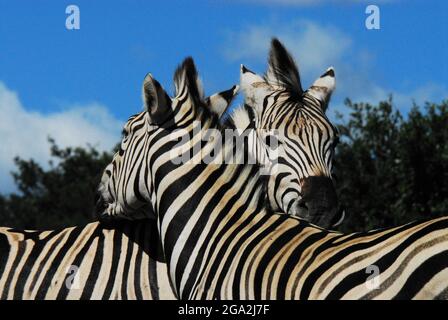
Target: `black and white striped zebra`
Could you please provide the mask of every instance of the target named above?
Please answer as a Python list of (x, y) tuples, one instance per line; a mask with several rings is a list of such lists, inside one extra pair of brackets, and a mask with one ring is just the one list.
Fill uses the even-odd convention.
[[(176, 96), (172, 100), (151, 75), (146, 76), (143, 88), (146, 112), (128, 121), (121, 150), (106, 169), (99, 189), (105, 204), (105, 215), (132, 215), (131, 209), (137, 211), (147, 206), (151, 207), (156, 216), (169, 275), (178, 296), (182, 298), (239, 299), (265, 298), (270, 299), (332, 299), (448, 298), (448, 218), (412, 223), (397, 228), (345, 235), (321, 229), (301, 219), (268, 211), (263, 200), (266, 193), (264, 180), (260, 179), (258, 166), (245, 164), (207, 163), (201, 161), (173, 162), (173, 151), (183, 154), (188, 153), (196, 160), (201, 160), (222, 141), (218, 132), (206, 133), (207, 129), (219, 127), (219, 121), (206, 107), (197, 84), (197, 72), (191, 59), (186, 59), (175, 75)], [(377, 271), (377, 285), (368, 282), (371, 268)], [(216, 157), (224, 156), (234, 148), (224, 146)], [(204, 142), (201, 137), (208, 134), (208, 139)], [(179, 139), (185, 142), (179, 146)]]
[[(58, 230), (38, 231), (31, 231), (0, 227), (0, 299), (99, 299), (103, 300), (114, 299), (143, 299), (147, 300), (176, 299), (175, 295), (168, 277), (167, 269), (163, 254), (160, 250), (160, 242), (155, 220), (141, 219), (137, 222), (122, 221), (111, 221), (107, 223), (96, 223)], [(226, 109), (238, 92), (238, 86), (233, 86), (231, 89), (211, 95), (205, 101), (208, 108), (216, 111)], [(154, 215), (146, 211), (139, 218)]]
[(137, 222), (122, 221), (107, 225), (96, 222), (83, 226), (47, 231), (28, 231), (9, 228), (0, 228), (0, 299), (31, 300), (67, 300), (90, 299), (96, 300), (123, 299), (176, 299), (171, 287), (163, 254), (158, 246), (160, 242), (155, 221), (141, 220)]
[[(298, 69), (292, 57), (277, 39), (272, 39), (269, 57), (268, 70), (265, 76), (260, 76), (241, 65), (241, 87), (245, 95), (245, 102), (242, 107), (234, 110), (228, 121), (232, 127), (253, 130), (251, 153), (256, 153), (255, 158), (267, 168), (269, 178), (268, 185), (269, 203), (274, 211), (280, 211), (303, 218), (319, 226), (326, 228), (339, 224), (344, 217), (342, 208), (339, 204), (332, 178), (332, 161), (334, 149), (338, 141), (338, 133), (325, 114), (332, 93), (335, 87), (335, 76), (333, 68), (329, 68), (306, 92), (302, 88)], [(275, 138), (275, 149), (266, 146), (271, 144)], [(271, 135), (272, 130), (277, 134)]]

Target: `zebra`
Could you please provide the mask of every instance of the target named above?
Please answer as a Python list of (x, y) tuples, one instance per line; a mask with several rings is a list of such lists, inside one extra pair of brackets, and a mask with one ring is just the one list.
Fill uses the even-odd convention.
[[(20, 230), (12, 228), (0, 227), (0, 299), (91, 299), (98, 300), (119, 299), (172, 300), (177, 298), (168, 277), (167, 267), (159, 245), (158, 231), (155, 221), (150, 219), (142, 219), (138, 221), (106, 221), (91, 223), (86, 225), (57, 230), (39, 231)], [(210, 110), (226, 109), (237, 94), (239, 87), (236, 85), (229, 89), (212, 95), (204, 101)], [(151, 217), (151, 214), (145, 211), (145, 216)]]
[[(343, 221), (345, 213), (339, 204), (333, 181), (332, 172), (333, 154), (339, 139), (338, 131), (325, 115), (332, 93), (335, 88), (335, 74), (333, 66), (329, 68), (305, 92), (302, 88), (298, 68), (291, 55), (277, 38), (271, 41), (267, 73), (264, 77), (254, 73), (241, 64), (240, 84), (245, 96), (244, 105), (233, 111), (227, 122), (230, 126), (244, 129), (249, 128), (254, 131), (252, 143), (250, 150), (261, 163), (268, 167), (268, 202), (274, 211), (280, 211), (300, 217), (324, 228), (335, 227)], [(273, 144), (271, 140), (275, 140), (274, 148), (266, 147)], [(267, 130), (275, 130), (275, 135), (270, 134)], [(276, 156), (271, 156), (274, 151)], [(275, 164), (271, 159), (276, 159)]]
[[(157, 225), (170, 279), (177, 297), (184, 299), (408, 299), (448, 299), (448, 221), (447, 217), (381, 230), (360, 233), (344, 234), (320, 228), (298, 217), (272, 212), (266, 206), (262, 198), (266, 195), (266, 184), (260, 177), (258, 165), (200, 161), (223, 140), (218, 131), (206, 132), (210, 128), (219, 127), (219, 120), (204, 104), (198, 85), (198, 76), (193, 60), (188, 57), (175, 72), (175, 97), (171, 99), (150, 73), (146, 76), (143, 85), (143, 98), (146, 112), (129, 120), (125, 125), (126, 133), (119, 151), (105, 170), (99, 188), (105, 216), (129, 216), (149, 205), (157, 218)], [(173, 161), (173, 151), (191, 155), (193, 161), (179, 162)], [(226, 146), (226, 142), (215, 157), (219, 158), (233, 150), (233, 146)], [(368, 270), (377, 270), (372, 285)], [(202, 136), (209, 134), (204, 142)], [(310, 94), (309, 99), (318, 99)]]
[(159, 243), (156, 222), (148, 219), (136, 222), (128, 221), (112, 222), (108, 224), (96, 222), (81, 226), (48, 231), (28, 231), (2, 227), (0, 231), (0, 299), (29, 300), (67, 300), (90, 299), (97, 300), (120, 299), (176, 299), (170, 284), (162, 251), (157, 245)]

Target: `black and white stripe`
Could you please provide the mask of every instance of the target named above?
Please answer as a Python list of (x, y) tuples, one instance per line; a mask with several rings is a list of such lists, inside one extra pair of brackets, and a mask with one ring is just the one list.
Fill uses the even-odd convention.
[(117, 222), (107, 226), (103, 224), (93, 223), (84, 226), (48, 231), (29, 231), (6, 228), (0, 228), (0, 299), (31, 300), (65, 300), (92, 299), (96, 300), (123, 299), (176, 299), (168, 278), (166, 265), (163, 261), (163, 254), (158, 246), (160, 242), (155, 221), (143, 220), (137, 222)]

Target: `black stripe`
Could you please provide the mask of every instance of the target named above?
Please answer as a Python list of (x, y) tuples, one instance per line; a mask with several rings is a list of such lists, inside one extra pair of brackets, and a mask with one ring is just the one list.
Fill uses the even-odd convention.
[(112, 263), (110, 270), (110, 276), (107, 283), (103, 296), (106, 300), (116, 298), (111, 296), (117, 275), (119, 261), (121, 256), (122, 233), (121, 227), (114, 230), (113, 242), (113, 246)]
[(243, 65), (241, 67), (241, 71), (243, 74), (247, 72), (254, 74), (254, 72), (253, 72), (247, 68)]
[[(301, 232), (303, 229), (300, 224), (299, 227), (294, 227), (287, 230), (282, 233), (271, 245), (266, 251), (259, 263), (256, 267), (257, 268), (255, 276), (254, 287), (255, 295), (255, 299), (261, 299), (262, 295), (262, 282), (267, 268), (269, 264), (272, 260), (285, 245)], [(280, 268), (279, 261), (277, 261), (273, 267), (271, 272), (268, 276), (267, 283), (267, 289), (266, 296), (268, 300), (271, 293), (270, 293), (273, 277), (277, 269)]]
[[(128, 285), (132, 285), (133, 284), (128, 284), (128, 278), (131, 260), (132, 256), (133, 246), (134, 242), (128, 237), (127, 236), (128, 239), (127, 248), (125, 253), (124, 252), (121, 254), (125, 254), (125, 257), (124, 265), (122, 273), (120, 276), (121, 278), (121, 299), (126, 300), (128, 299), (127, 291)], [(126, 224), (123, 234), (133, 235), (134, 228), (130, 230), (130, 228), (129, 224)], [(125, 237), (125, 235), (122, 236)]]
[[(137, 253), (135, 257), (134, 282), (134, 287), (137, 300), (143, 300), (143, 294), (141, 288), (141, 284), (143, 277), (141, 273), (142, 263), (142, 259), (144, 252), (145, 248), (146, 232), (145, 232), (149, 224), (145, 223), (139, 228), (137, 241), (138, 243), (137, 249)], [(149, 280), (150, 278), (148, 274)], [(151, 279), (150, 282), (152, 283)]]
[[(248, 229), (245, 226), (244, 234), (240, 238), (232, 250), (226, 263), (229, 267), (233, 261), (235, 256), (243, 249), (235, 273), (233, 283), (229, 284), (232, 286), (232, 298), (237, 300), (245, 297), (245, 293), (247, 294), (248, 288), (248, 282), (243, 280), (245, 287), (244, 292), (240, 292), (240, 285), (242, 282), (241, 278), (243, 267), (249, 255), (253, 249), (268, 233), (273, 231), (281, 222), (281, 219), (277, 219), (274, 223), (267, 227), (267, 230), (259, 235), (244, 248), (242, 246), (244, 242), (265, 224), (266, 224), (270, 217), (270, 216), (264, 214), (258, 222)], [(224, 279), (223, 277), (228, 269), (225, 267), (218, 283), (217, 289), (215, 293), (216, 295), (220, 295), (220, 290)], [(230, 240), (234, 240), (232, 236)]]
[[(61, 263), (68, 251), (71, 251), (80, 234), (81, 229), (79, 227), (70, 231), (70, 233), (67, 239), (56, 255), (51, 264), (43, 279), (39, 288), (36, 295), (36, 300), (40, 300), (44, 299), (47, 292), (51, 285), (51, 282)], [(55, 281), (60, 281), (59, 279)]]
[[(100, 273), (101, 267), (105, 261), (103, 260), (104, 256), (103, 251), (105, 246), (104, 239), (103, 229), (100, 224), (95, 231), (92, 237), (98, 239), (97, 244), (97, 248), (93, 260), (91, 269), (90, 269), (88, 277), (84, 286), (82, 294), (80, 298), (82, 300), (87, 300), (92, 297), (95, 285), (100, 277)], [(102, 298), (104, 299), (104, 295)]]
[(61, 240), (60, 238), (55, 240), (49, 248), (45, 251), (43, 251), (44, 246), (55, 238), (58, 237), (63, 230), (61, 230), (58, 232), (54, 231), (48, 235), (47, 236), (44, 240), (41, 240), (42, 244), (42, 250), (36, 250), (36, 255), (43, 256), (43, 258), (40, 263), (37, 270), (32, 274), (30, 275), (32, 278), (32, 282), (31, 280), (29, 291), (33, 291), (38, 279), (41, 274), (46, 263), (50, 257), (53, 252), (53, 251), (60, 242)]
[[(312, 246), (315, 242), (320, 240), (326, 236), (328, 232), (321, 232), (310, 235), (295, 248), (292, 252), (284, 265), (281, 272), (278, 284), (278, 288), (284, 288), (286, 289), (288, 281), (290, 281), (291, 276), (294, 269), (297, 265), (299, 261), (302, 256), (303, 251)], [(286, 290), (282, 290), (277, 292), (277, 300), (284, 300), (285, 298)], [(304, 227), (308, 225), (305, 222), (303, 226)], [(298, 233), (304, 231), (299, 229)]]
[(8, 241), (7, 237), (4, 233), (0, 233), (0, 278), (1, 280), (4, 276), (5, 269), (9, 254), (10, 254), (11, 247)]
[(219, 95), (228, 103), (230, 103), (232, 100), (234, 96), (234, 91), (236, 86), (235, 85), (230, 89), (219, 93)]
[(448, 267), (448, 250), (446, 250), (433, 256), (428, 259), (415, 270), (407, 280), (405, 284), (394, 298), (400, 300), (406, 299), (407, 300), (412, 299), (424, 286), (434, 276), (441, 271)]
[[(277, 219), (269, 226), (262, 232), (258, 235), (245, 247), (243, 252), (239, 263), (237, 267), (233, 285), (234, 289), (238, 288), (241, 281), (241, 278), (244, 265), (247, 260), (249, 255), (254, 251), (256, 246), (265, 239), (288, 218), (286, 215), (278, 216), (280, 215), (275, 215)], [(249, 277), (252, 271), (252, 267), (256, 270), (255, 273), (254, 283), (255, 299), (261, 299), (261, 285), (263, 277), (263, 273), (260, 273), (260, 265), (254, 266), (250, 264), (247, 271), (246, 276), (243, 280), (245, 284), (245, 295), (238, 298), (248, 299), (249, 289)], [(255, 228), (252, 228), (246, 231), (246, 234), (249, 238), (255, 232), (260, 229), (264, 225), (260, 225)], [(262, 252), (263, 257), (269, 256), (268, 255), (273, 252), (269, 250), (263, 253)], [(267, 219), (262, 223), (264, 224), (273, 216), (265, 215)], [(265, 219), (261, 219), (262, 222)], [(270, 258), (272, 259), (272, 255)]]
[(446, 300), (444, 301), (448, 300), (448, 285), (444, 290), (437, 295), (434, 300)]
[(5, 300), (7, 298), (9, 289), (10, 289), (12, 278), (17, 267), (23, 255), (23, 253), (25, 249), (25, 242), (21, 241), (17, 243), (18, 249), (15, 256), (12, 264), (10, 268), (11, 272), (10, 271), (5, 282), (4, 289), (3, 293), (1, 297), (1, 300)]
[[(32, 240), (34, 243), (34, 245), (16, 281), (14, 291), (14, 295), (13, 299), (17, 300), (23, 298), (24, 288), (26, 283), (30, 275), (31, 271), (40, 255), (44, 247), (47, 242), (47, 239), (43, 240)], [(38, 235), (36, 238), (33, 234), (33, 239), (38, 239)], [(25, 241), (27, 238), (25, 235)], [(26, 232), (23, 233), (26, 235)]]
[(158, 300), (160, 299), (159, 292), (159, 288), (157, 272), (157, 262), (153, 259), (149, 259), (149, 273), (150, 287), (151, 295), (153, 300)]
[(335, 77), (335, 74), (333, 69), (331, 69), (327, 70), (322, 76), (321, 74), (321, 78), (326, 76)]
[[(84, 259), (89, 252), (90, 247), (94, 240), (94, 239), (98, 237), (98, 236), (97, 232), (98, 228), (97, 226), (95, 229), (89, 237), (77, 255), (74, 259), (72, 263), (72, 265), (80, 267)], [(64, 278), (64, 285), (62, 285), (56, 299), (58, 300), (62, 300), (66, 299), (70, 291), (65, 284), (66, 278)], [(84, 230), (89, 226), (85, 226), (80, 232), (84, 232)], [(84, 275), (80, 274), (79, 276), (80, 278)], [(70, 275), (63, 273), (67, 276), (69, 276)], [(84, 286), (83, 291), (86, 290)], [(89, 273), (90, 275), (90, 271), (89, 269)], [(89, 259), (91, 258), (86, 258)]]

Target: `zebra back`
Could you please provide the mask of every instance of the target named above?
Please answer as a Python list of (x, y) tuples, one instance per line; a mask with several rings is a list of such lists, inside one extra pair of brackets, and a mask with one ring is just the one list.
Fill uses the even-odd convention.
[(121, 299), (176, 299), (171, 287), (161, 249), (158, 245), (160, 242), (155, 221), (143, 220), (138, 222), (117, 222), (107, 225), (96, 222), (83, 226), (47, 231), (32, 231), (7, 228), (0, 228), (0, 299), (48, 299), (91, 299), (98, 300)]

